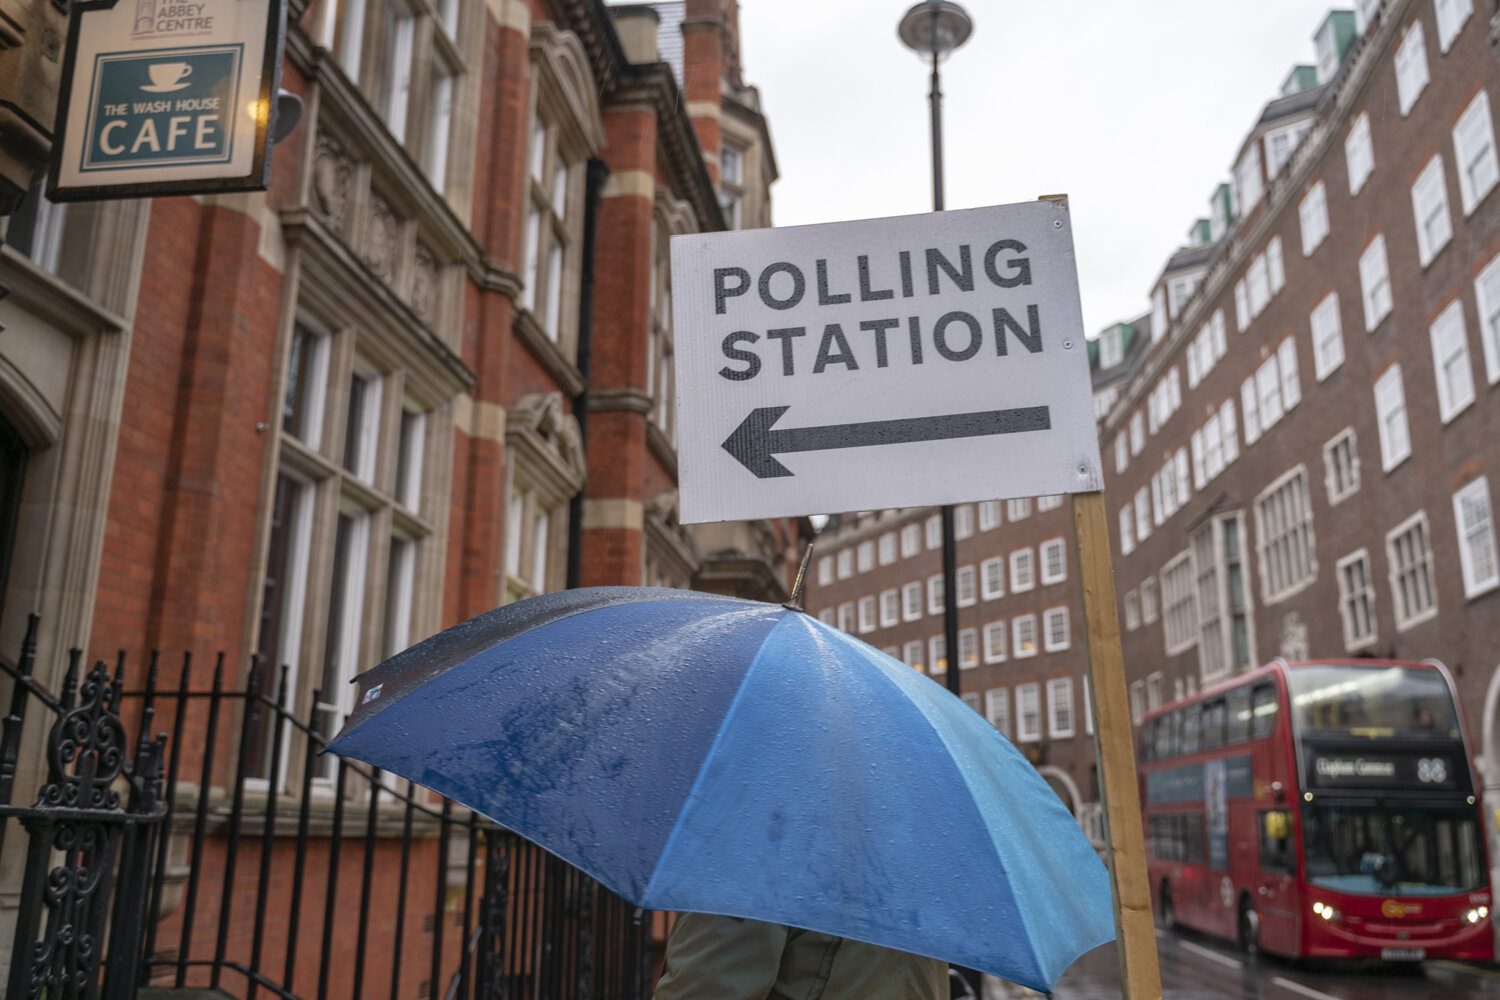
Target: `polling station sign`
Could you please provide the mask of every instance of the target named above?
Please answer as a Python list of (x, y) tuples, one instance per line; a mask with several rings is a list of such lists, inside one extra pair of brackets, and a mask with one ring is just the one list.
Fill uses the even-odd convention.
[(825, 225), (675, 236), (671, 243), (681, 519), (688, 523), (927, 505), (1101, 490), (1102, 480), (1069, 214), (1064, 199)]
[(73, 5), (48, 196), (56, 201), (262, 189), (268, 182), (269, 146), (284, 31), (285, 0), (122, 0)]

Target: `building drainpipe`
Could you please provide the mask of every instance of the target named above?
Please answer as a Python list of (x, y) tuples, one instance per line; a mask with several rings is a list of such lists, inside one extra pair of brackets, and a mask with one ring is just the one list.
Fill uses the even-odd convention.
[[(585, 462), (587, 468), (587, 431), (596, 246), (600, 197), (610, 171), (602, 159), (592, 156), (587, 165), (584, 225), (580, 285), (577, 366), (582, 382), (582, 390), (574, 397), (572, 410), (578, 425)], [(584, 486), (571, 498), (569, 510), (566, 588), (573, 589), (579, 588), (581, 571)]]

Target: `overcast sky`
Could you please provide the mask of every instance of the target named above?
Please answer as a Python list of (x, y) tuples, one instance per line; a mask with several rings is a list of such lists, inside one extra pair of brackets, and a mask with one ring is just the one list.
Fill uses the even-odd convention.
[[(975, 26), (971, 40), (942, 63), (945, 200), (949, 209), (1027, 201), (1044, 194), (1066, 193), (1070, 200), (1087, 334), (1147, 311), (1150, 286), (1228, 172), (1245, 135), (1294, 65), (1315, 63), (1312, 37), (1331, 6), (1315, 0), (963, 0)], [(928, 105), (929, 66), (900, 44), (895, 30), (910, 0), (740, 0), (741, 52), (746, 81), (759, 87), (781, 175), (772, 189), (774, 224), (784, 226), (927, 212), (932, 206)]]

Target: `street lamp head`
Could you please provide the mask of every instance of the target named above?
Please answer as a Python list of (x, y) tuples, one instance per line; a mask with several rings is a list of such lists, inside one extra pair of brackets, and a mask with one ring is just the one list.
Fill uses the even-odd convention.
[(933, 57), (940, 59), (966, 42), (972, 33), (973, 22), (962, 6), (952, 0), (923, 0), (910, 8), (903, 16), (898, 28), (898, 35), (903, 44), (925, 58)]

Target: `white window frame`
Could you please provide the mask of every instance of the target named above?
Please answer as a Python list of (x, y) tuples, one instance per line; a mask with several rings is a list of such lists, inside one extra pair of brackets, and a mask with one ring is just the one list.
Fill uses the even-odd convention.
[(921, 639), (905, 642), (903, 649), (903, 661), (910, 667), (917, 670), (923, 670), (924, 666), (923, 658), (924, 644)]
[[(1430, 527), (1425, 511), (1418, 511), (1387, 534), (1386, 543), (1393, 610), (1397, 632), (1406, 631), (1435, 617), (1438, 612), (1437, 590), (1434, 569)], [(1412, 563), (1404, 564), (1398, 560), (1397, 542), (1419, 529), (1424, 543), (1424, 551)], [(1424, 607), (1417, 607), (1403, 598), (1402, 579), (1413, 573), (1418, 582), (1424, 581), (1431, 603)]]
[(1417, 239), (1419, 263), (1425, 268), (1452, 239), (1452, 221), (1448, 201), (1442, 154), (1438, 153), (1430, 159), (1411, 187), (1411, 194)]
[(866, 634), (874, 631), (877, 627), (878, 620), (877, 607), (877, 598), (873, 595), (868, 595), (858, 598), (858, 610), (859, 630), (861, 634)]
[(1361, 112), (1351, 126), (1344, 143), (1348, 178), (1351, 197), (1358, 195), (1375, 167), (1369, 117), (1368, 112)]
[(1393, 302), (1384, 234), (1376, 235), (1361, 253), (1359, 265), (1366, 331), (1374, 331), (1392, 310)]
[[(1048, 585), (1058, 583), (1067, 579), (1066, 541), (1060, 537), (1044, 541), (1039, 547), (1039, 557), (1042, 585)], [(1052, 569), (1054, 561), (1056, 566)]]
[(961, 504), (954, 507), (955, 540), (963, 540), (973, 536), (975, 529), (975, 521), (973, 504)]
[(958, 630), (958, 636), (959, 662), (961, 670), (974, 668), (979, 665), (980, 659), (978, 644), (978, 628), (971, 627)]
[[(1355, 431), (1352, 426), (1347, 427), (1328, 441), (1323, 448), (1325, 467), (1325, 485), (1330, 506), (1335, 506), (1357, 493), (1360, 487), (1360, 462)], [(1348, 485), (1344, 489), (1339, 489), (1337, 455), (1346, 441), (1350, 458)]]
[(1004, 662), (1007, 658), (1009, 633), (1009, 624), (1005, 619), (986, 623), (983, 628), (983, 656), (986, 663), (995, 663)]
[(940, 633), (929, 637), (928, 642), (928, 653), (929, 657), (928, 672), (933, 675), (944, 674), (947, 668), (946, 636)]
[(1329, 234), (1329, 219), (1327, 209), (1325, 184), (1321, 179), (1310, 186), (1306, 194), (1299, 203), (1299, 216), (1303, 257), (1310, 256), (1323, 242)]
[(881, 566), (894, 564), (898, 557), (898, 540), (895, 532), (887, 532), (880, 536), (878, 544), (878, 561)]
[(1052, 678), (1047, 682), (1048, 713), (1048, 730), (1050, 738), (1072, 738), (1076, 730), (1076, 716), (1074, 704), (1073, 681), (1071, 677)]
[(900, 623), (902, 607), (900, 590), (894, 588), (890, 588), (881, 592), (879, 601), (880, 611), (880, 623), (882, 627), (891, 627)]
[(1009, 692), (1007, 688), (989, 688), (985, 693), (985, 715), (988, 722), (1003, 735), (1009, 738)]
[(976, 570), (974, 565), (970, 564), (956, 568), (956, 581), (957, 605), (961, 608), (975, 605), (978, 600), (978, 588), (976, 584)]
[(1020, 593), (1032, 590), (1036, 584), (1035, 564), (1033, 550), (1029, 547), (1011, 551), (1009, 558), (1010, 564), (1010, 589), (1012, 593)]
[(1447, 54), (1453, 42), (1472, 13), (1472, 0), (1434, 0), (1434, 11), (1437, 28), (1440, 53)]
[(1190, 558), (1192, 551), (1185, 549), (1164, 565), (1160, 575), (1162, 583), (1165, 651), (1167, 655), (1177, 655), (1193, 648), (1199, 640), (1199, 631), (1196, 616), (1196, 583)]
[(856, 567), (858, 573), (866, 573), (874, 569), (875, 563), (875, 547), (873, 541), (863, 541), (857, 546)]
[(906, 558), (913, 557), (921, 551), (922, 533), (922, 526), (916, 522), (903, 526), (900, 533), (901, 545), (901, 557)]
[(827, 586), (833, 583), (834, 579), (834, 560), (832, 556), (822, 556), (818, 561), (818, 584), (821, 586)]
[(1071, 645), (1071, 638), (1068, 606), (1064, 605), (1046, 609), (1043, 613), (1042, 630), (1043, 645), (1046, 652), (1054, 652), (1068, 649)]
[(1500, 254), (1496, 254), (1476, 276), (1474, 287), (1481, 342), (1485, 360), (1487, 380), (1492, 385), (1500, 380)]
[(1294, 596), (1316, 582), (1318, 570), (1312, 506), (1306, 466), (1299, 464), (1273, 481), (1255, 498), (1256, 546), (1263, 605), (1269, 606)]
[(1425, 47), (1425, 35), (1420, 18), (1413, 21), (1397, 49), (1393, 59), (1398, 95), (1398, 104), (1402, 117), (1407, 116), (1430, 81), (1430, 76)]
[[(1376, 613), (1376, 589), (1373, 576), (1373, 568), (1367, 549), (1362, 548), (1337, 561), (1336, 566), (1342, 634), (1346, 651), (1353, 651), (1374, 645), (1378, 637), (1378, 627)], [(1364, 616), (1368, 618), (1368, 632), (1356, 632), (1357, 616), (1354, 605), (1362, 601), (1365, 606)], [(1356, 589), (1351, 589), (1348, 570), (1357, 563), (1362, 566), (1363, 583)]]
[(854, 573), (854, 554), (853, 549), (847, 548), (837, 553), (837, 575), (839, 580), (845, 580), (851, 578)]
[(1157, 580), (1153, 577), (1147, 577), (1140, 586), (1142, 623), (1146, 625), (1154, 624), (1158, 620), (1159, 614), (1159, 605), (1157, 591)]
[(1035, 657), (1040, 652), (1040, 644), (1037, 632), (1037, 617), (1033, 612), (1016, 616), (1012, 619), (1011, 656), (1016, 659)]
[(1446, 424), (1474, 403), (1476, 396), (1461, 299), (1455, 298), (1436, 318), (1429, 329), (1441, 423)]
[(1001, 523), (1001, 502), (996, 500), (982, 502), (978, 504), (978, 526), (980, 531), (988, 531), (999, 527)]
[(1467, 218), (1500, 181), (1500, 160), (1497, 155), (1488, 91), (1482, 87), (1458, 119), (1452, 131), (1456, 168), (1459, 180), (1462, 213)]
[(1254, 443), (1260, 438), (1262, 431), (1259, 419), (1259, 395), (1256, 374), (1252, 373), (1241, 383), (1241, 404), (1243, 415), (1245, 442), (1247, 446)]
[(923, 617), (923, 585), (921, 581), (912, 581), (902, 585), (902, 619), (907, 622), (919, 620)]
[(927, 518), (925, 524), (925, 533), (926, 549), (931, 550), (940, 549), (943, 540), (942, 519), (941, 514), (934, 514)]
[(1134, 527), (1135, 523), (1133, 503), (1128, 503), (1119, 510), (1118, 523), (1118, 530), (1121, 554), (1123, 556), (1127, 556), (1134, 552), (1136, 545)]
[(1500, 556), (1497, 556), (1494, 517), (1486, 477), (1481, 476), (1472, 480), (1453, 494), (1455, 523), (1465, 595), (1466, 599), (1472, 599), (1500, 587)]
[(928, 577), (927, 584), (928, 613), (932, 615), (944, 614), (945, 604), (945, 577), (941, 574), (935, 574)]
[(1382, 470), (1388, 473), (1405, 461), (1411, 455), (1411, 442), (1400, 363), (1394, 363), (1374, 383), (1375, 404), (1382, 459)]
[(1310, 314), (1309, 319), (1314, 358), (1315, 375), (1318, 382), (1322, 382), (1343, 364), (1345, 357), (1338, 291), (1331, 291), (1314, 308)]
[(985, 600), (990, 600), (1005, 596), (1006, 591), (1007, 570), (1005, 557), (998, 556), (984, 560), (980, 565), (980, 577), (981, 597)]
[(1017, 727), (1016, 742), (1026, 743), (1040, 741), (1042, 733), (1042, 716), (1040, 700), (1040, 686), (1034, 681), (1015, 686), (1015, 693), (1017, 704), (1016, 721)]

